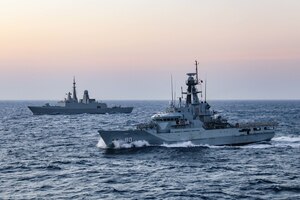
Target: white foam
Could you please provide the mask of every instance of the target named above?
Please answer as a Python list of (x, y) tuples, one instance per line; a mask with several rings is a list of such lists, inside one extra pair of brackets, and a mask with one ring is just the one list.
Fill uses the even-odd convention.
[(282, 136), (280, 137), (276, 137), (272, 139), (272, 141), (281, 142), (292, 142), (292, 143), (296, 142), (300, 142), (300, 137), (295, 137), (297, 136), (293, 137)]
[(105, 143), (101, 137), (100, 138), (97, 144), (97, 147), (100, 148), (106, 149), (107, 147)]
[(140, 140), (134, 141), (129, 143), (121, 140), (117, 140), (119, 141), (113, 141), (114, 147), (116, 149), (129, 148), (150, 146), (148, 142), (144, 140)]
[(247, 149), (262, 149), (274, 147), (272, 144), (248, 144), (250, 145), (240, 146), (240, 148)]
[(296, 148), (300, 148), (300, 143), (288, 143), (286, 144), (275, 144), (275, 147), (287, 147)]
[(271, 140), (273, 141), (275, 146), (278, 147), (285, 147), (300, 148), (300, 137), (298, 136), (282, 136), (274, 138)]
[(272, 139), (270, 144), (250, 144), (245, 146), (241, 146), (241, 148), (261, 148), (259, 149), (268, 148), (275, 148), (273, 147), (282, 148), (289, 147), (296, 148), (300, 148), (300, 137), (294, 136), (279, 136), (281, 137), (276, 137)]
[(150, 146), (150, 145), (147, 141), (143, 140), (137, 140), (139, 141), (134, 141), (133, 143), (135, 147), (139, 147)]
[(193, 147), (198, 146), (194, 144), (190, 141), (185, 141), (187, 142), (182, 142), (171, 144), (165, 144), (165, 143), (160, 146), (162, 146), (171, 148), (178, 147)]
[(171, 144), (167, 144), (165, 143), (160, 146), (171, 148), (182, 148), (197, 147), (201, 147), (216, 148), (224, 148), (224, 146), (216, 146), (205, 144), (198, 145), (194, 144), (190, 141), (186, 141), (184, 142), (180, 142)]
[[(261, 149), (277, 147), (285, 147), (300, 148), (300, 137), (295, 136), (291, 137), (285, 136), (279, 136), (281, 137), (276, 137), (272, 139), (270, 144), (251, 144), (243, 146), (240, 146), (240, 148), (251, 149)], [(223, 146), (203, 145), (197, 145), (193, 144), (190, 140), (185, 142), (180, 142), (172, 144), (163, 144), (159, 146), (161, 146), (169, 148), (180, 148), (199, 147), (218, 148), (222, 148), (231, 147), (229, 146)], [(130, 148), (138, 147), (151, 146), (148, 142), (144, 140), (140, 140), (129, 143), (121, 140), (117, 141), (114, 141), (113, 143), (115, 147), (114, 146), (115, 149)], [(97, 147), (101, 148), (106, 149), (107, 147), (102, 138), (100, 138), (98, 142)]]

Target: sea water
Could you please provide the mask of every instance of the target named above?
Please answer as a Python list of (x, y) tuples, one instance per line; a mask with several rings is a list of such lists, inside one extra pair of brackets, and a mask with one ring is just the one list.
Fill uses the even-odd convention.
[(106, 149), (105, 145), (98, 134), (98, 130), (132, 129), (139, 123), (147, 122), (153, 114), (163, 111), (168, 105), (168, 101), (108, 101), (109, 105), (135, 106), (131, 114), (92, 115), (88, 114), (74, 115), (46, 115), (34, 116), (26, 106), (31, 105), (42, 105), (47, 102), (37, 101), (0, 101), (0, 199), (174, 199), (300, 199), (300, 101), (212, 101), (211, 105), (213, 109), (233, 123), (240, 122), (275, 121), (279, 123), (275, 136), (270, 142), (266, 142), (241, 146), (221, 146), (195, 145), (190, 141), (171, 145), (151, 146), (145, 141), (139, 141), (133, 145), (120, 146), (115, 149)]

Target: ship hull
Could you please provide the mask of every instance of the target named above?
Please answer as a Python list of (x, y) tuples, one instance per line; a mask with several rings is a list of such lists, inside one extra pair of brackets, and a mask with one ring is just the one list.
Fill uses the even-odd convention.
[(38, 106), (28, 106), (28, 107), (34, 115), (65, 115), (84, 114), (84, 113), (91, 114), (104, 114), (109, 113), (107, 114), (126, 113), (131, 113), (133, 109), (133, 107), (125, 107), (97, 108), (69, 108), (57, 106), (40, 107)]
[(274, 130), (268, 130), (257, 132), (251, 132), (247, 133), (243, 132), (239, 132), (239, 129), (235, 128), (230, 129), (206, 130), (191, 131), (187, 132), (160, 133), (156, 133), (151, 131), (143, 130), (115, 131), (104, 131), (100, 130), (99, 133), (104, 142), (108, 148), (115, 146), (116, 141), (122, 142), (129, 143), (136, 141), (145, 141), (149, 143), (149, 145), (175, 144), (189, 141), (196, 145), (214, 145), (218, 146), (223, 145), (242, 145), (264, 141), (268, 141), (272, 139), (275, 134)]

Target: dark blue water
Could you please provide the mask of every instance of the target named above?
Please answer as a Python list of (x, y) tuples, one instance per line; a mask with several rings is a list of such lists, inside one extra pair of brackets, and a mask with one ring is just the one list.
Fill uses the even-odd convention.
[(163, 110), (169, 103), (165, 101), (132, 101), (108, 102), (114, 104), (136, 106), (132, 114), (102, 115), (42, 116), (32, 116), (26, 105), (41, 105), (45, 102), (19, 101), (0, 101), (0, 199), (30, 199), (34, 198), (43, 199), (300, 199), (300, 101), (217, 101), (211, 102), (213, 108), (225, 116), (232, 122), (236, 120), (245, 121), (264, 121), (273, 120), (279, 122), (278, 132), (271, 142), (237, 147), (196, 146), (190, 143), (166, 146), (151, 146), (140, 148), (133, 148), (109, 150), (104, 149), (97, 131), (99, 129), (126, 129), (134, 127), (137, 123), (146, 122), (152, 114)]

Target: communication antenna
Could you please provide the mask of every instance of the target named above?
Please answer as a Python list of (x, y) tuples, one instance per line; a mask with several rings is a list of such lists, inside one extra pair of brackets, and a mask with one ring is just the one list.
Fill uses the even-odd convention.
[(199, 83), (198, 79), (199, 81), (198, 76), (198, 64), (199, 64), (197, 60), (195, 60), (196, 70), (196, 74), (197, 84)]
[(172, 73), (171, 76), (171, 104), (173, 105), (174, 98), (173, 93), (173, 82)]
[(183, 88), (181, 86), (181, 97), (183, 100)]
[(176, 82), (175, 80), (174, 93), (174, 99), (173, 97), (174, 101), (174, 106), (176, 102)]
[(207, 79), (205, 79), (205, 101), (206, 103), (207, 95)]

